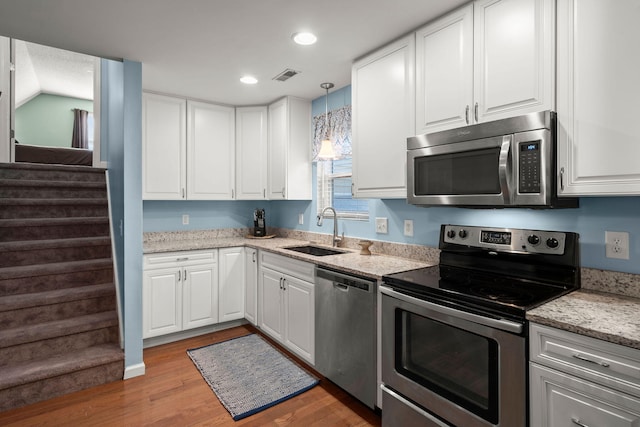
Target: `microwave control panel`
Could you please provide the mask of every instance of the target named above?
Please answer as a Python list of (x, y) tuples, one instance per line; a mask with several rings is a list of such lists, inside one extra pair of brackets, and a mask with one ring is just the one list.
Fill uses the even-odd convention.
[(519, 193), (540, 193), (541, 189), (541, 141), (526, 141), (518, 143), (519, 159), (518, 165), (519, 169), (518, 186)]

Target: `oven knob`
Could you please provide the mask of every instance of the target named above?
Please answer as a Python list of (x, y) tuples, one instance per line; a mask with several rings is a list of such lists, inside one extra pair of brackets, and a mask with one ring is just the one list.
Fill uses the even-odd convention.
[(461, 229), (458, 234), (459, 234), (459, 237), (463, 239), (467, 237), (468, 236), (468, 232), (466, 230), (462, 229)]
[(551, 238), (547, 239), (546, 243), (549, 248), (557, 248), (559, 244), (558, 240), (555, 238)]
[(540, 237), (536, 235), (532, 234), (533, 235), (529, 235), (527, 241), (532, 245), (538, 245), (540, 242)]
[(451, 229), (447, 231), (447, 237), (451, 238), (451, 239), (455, 238), (456, 234), (455, 230)]

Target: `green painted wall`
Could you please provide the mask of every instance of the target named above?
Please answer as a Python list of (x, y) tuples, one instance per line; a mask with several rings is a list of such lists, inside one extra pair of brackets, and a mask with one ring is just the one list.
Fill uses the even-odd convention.
[(71, 141), (73, 129), (73, 109), (78, 108), (93, 112), (93, 101), (48, 94), (41, 94), (16, 109), (15, 124), (15, 137), (18, 142), (23, 144), (60, 147), (71, 147)]

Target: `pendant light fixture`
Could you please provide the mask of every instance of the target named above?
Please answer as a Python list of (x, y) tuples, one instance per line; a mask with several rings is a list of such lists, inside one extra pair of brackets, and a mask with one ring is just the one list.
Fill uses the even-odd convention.
[(334, 87), (334, 83), (323, 83), (319, 86), (326, 90), (325, 105), (325, 134), (321, 144), (320, 150), (318, 154), (318, 158), (325, 160), (336, 159), (336, 154), (330, 139), (329, 119), (328, 112), (328, 99), (329, 89)]

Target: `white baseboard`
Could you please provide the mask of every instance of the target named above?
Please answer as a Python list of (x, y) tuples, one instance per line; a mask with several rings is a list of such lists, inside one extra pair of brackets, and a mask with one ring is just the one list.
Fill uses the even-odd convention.
[(140, 363), (135, 365), (126, 367), (124, 373), (124, 378), (122, 379), (126, 380), (134, 377), (141, 376), (145, 375), (145, 365), (144, 363)]

